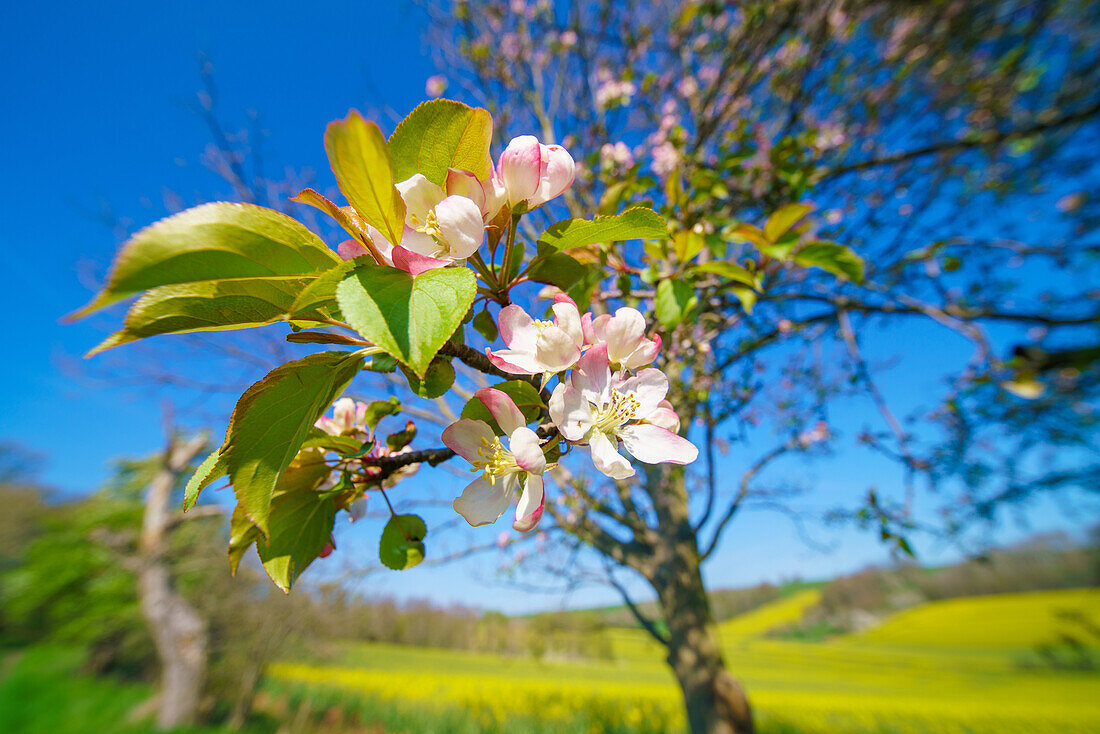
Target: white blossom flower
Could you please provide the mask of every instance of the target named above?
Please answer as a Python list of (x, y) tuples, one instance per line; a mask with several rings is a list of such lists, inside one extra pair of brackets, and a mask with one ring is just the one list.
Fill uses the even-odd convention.
[(507, 393), (492, 388), (482, 388), (474, 394), (484, 404), (505, 434), (506, 444), (496, 435), (488, 424), (480, 420), (461, 419), (448, 427), (442, 434), (443, 443), (471, 463), (474, 471), (482, 474), (467, 486), (453, 504), (454, 509), (473, 527), (495, 522), (507, 509), (517, 489), (523, 486), (515, 515), (514, 529), (525, 532), (534, 528), (542, 517), (544, 506), (544, 487), (543, 474), (546, 469), (546, 461), (536, 433), (526, 426), (522, 414)]
[(487, 350), (487, 355), (493, 364), (504, 371), (515, 374), (535, 374), (556, 373), (571, 368), (580, 357), (584, 342), (584, 335), (579, 311), (574, 301), (564, 294), (557, 294), (552, 309), (554, 316), (553, 321), (535, 320), (518, 305), (512, 304), (501, 310), (498, 322), (499, 332), (508, 349), (495, 351)]
[(636, 309), (629, 307), (620, 307), (614, 315), (604, 314), (594, 318), (586, 313), (582, 320), (582, 327), (586, 344), (606, 343), (609, 360), (617, 368), (632, 370), (652, 363), (661, 349), (661, 340), (658, 334), (652, 339), (645, 337), (646, 325), (644, 316)]
[(558, 384), (552, 395), (549, 406), (551, 418), (566, 440), (588, 443), (595, 468), (613, 479), (625, 479), (635, 474), (634, 468), (617, 450), (621, 440), (627, 452), (642, 462), (688, 464), (698, 457), (698, 449), (686, 439), (669, 430), (669, 416), (661, 409), (668, 387), (667, 377), (659, 370), (652, 368), (641, 370), (636, 376), (612, 375), (605, 343), (599, 343), (584, 353), (567, 383)]
[(316, 421), (314, 425), (326, 433), (333, 436), (367, 434), (366, 419), (367, 404), (345, 397), (337, 400), (333, 405), (333, 418), (323, 416)]

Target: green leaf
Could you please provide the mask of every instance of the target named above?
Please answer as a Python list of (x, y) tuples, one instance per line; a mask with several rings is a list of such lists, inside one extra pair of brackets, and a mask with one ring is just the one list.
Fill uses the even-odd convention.
[(527, 277), (535, 282), (553, 285), (563, 290), (567, 290), (580, 280), (586, 273), (587, 268), (566, 253), (555, 253), (545, 257), (539, 258), (534, 260), (527, 272)]
[[(254, 278), (256, 279), (206, 281), (157, 287), (144, 294), (127, 313), (122, 330), (111, 335), (89, 352), (90, 356), (119, 345), (156, 335), (201, 331), (250, 328), (289, 318), (295, 298), (310, 280), (299, 278)], [(306, 321), (327, 318), (324, 314), (311, 310), (301, 312), (297, 319)]]
[(364, 262), (373, 262), (368, 258), (361, 259), (342, 262), (327, 270), (311, 281), (296, 297), (290, 308), (290, 313), (295, 316), (313, 311), (324, 310), (332, 313), (333, 317), (339, 320), (339, 309), (335, 296), (336, 287), (340, 281), (347, 277), (358, 265)]
[(280, 477), (291, 463), (315, 422), (344, 390), (361, 368), (363, 359), (348, 352), (331, 351), (317, 353), (278, 367), (248, 389), (239, 400), (232, 415), (225, 445), (230, 478), (238, 501), (249, 519), (268, 535), (268, 520), (273, 494)]
[(415, 425), (412, 421), (407, 421), (405, 427), (402, 431), (387, 436), (386, 440), (386, 444), (390, 451), (395, 452), (399, 451), (409, 445), (415, 437), (417, 433), (417, 429)]
[(470, 172), (483, 181), (491, 175), (490, 147), (493, 125), (490, 113), (483, 108), (473, 108), (455, 101), (440, 99), (421, 103), (396, 127), (388, 142), (396, 181), (402, 181), (418, 173), (440, 186), (444, 185), (448, 167)]
[(441, 396), (447, 392), (453, 384), (455, 379), (455, 371), (449, 359), (440, 358), (432, 361), (428, 368), (427, 372), (422, 380), (409, 370), (402, 367), (411, 391), (422, 398), (433, 399)]
[(486, 308), (475, 314), (471, 322), (474, 329), (486, 339), (490, 343), (495, 341), (499, 335), (496, 323), (492, 316)]
[(769, 243), (763, 231), (753, 225), (746, 223), (740, 223), (729, 232), (730, 238), (736, 242), (750, 242), (758, 248), (766, 247)]
[(698, 301), (697, 297), (691, 284), (683, 280), (675, 279), (665, 279), (658, 284), (654, 301), (655, 311), (658, 320), (665, 329), (671, 330), (681, 323)]
[(750, 272), (746, 269), (740, 266), (730, 262), (709, 262), (695, 266), (694, 270), (700, 272), (711, 273), (735, 282), (740, 283), (751, 288), (758, 289), (760, 285), (758, 279)]
[(272, 500), (269, 523), (270, 529), (266, 542), (263, 538), (256, 538), (256, 548), (265, 570), (274, 582), (285, 592), (289, 591), (295, 580), (322, 551), (331, 538), (336, 510), (334, 498), (321, 496), (314, 486), (301, 486), (279, 491)]
[(392, 570), (403, 570), (416, 566), (423, 560), (425, 550), (422, 542), (427, 532), (423, 519), (416, 515), (407, 514), (405, 515), (393, 515), (384, 528), (380, 539), (379, 556), (383, 564)]
[(774, 243), (790, 230), (793, 225), (812, 210), (811, 206), (804, 204), (787, 204), (774, 212), (768, 219), (764, 227), (764, 233), (767, 240)]
[(197, 500), (201, 490), (219, 478), (225, 476), (228, 472), (228, 467), (225, 457), (220, 448), (210, 454), (199, 466), (186, 484), (183, 508), (185, 512), (193, 507)]
[(325, 451), (332, 451), (347, 456), (359, 452), (363, 447), (363, 440), (349, 436), (333, 436), (315, 428), (310, 430), (309, 435), (302, 445), (300, 451), (305, 451), (313, 449), (319, 449)]
[(740, 301), (745, 312), (751, 314), (758, 300), (758, 296), (755, 290), (745, 287), (734, 286), (732, 290), (734, 294)]
[(375, 372), (384, 373), (393, 373), (396, 369), (398, 365), (397, 360), (388, 354), (382, 353), (372, 354), (365, 364), (364, 369)]
[(862, 283), (864, 276), (864, 261), (849, 247), (829, 242), (812, 242), (799, 249), (794, 256), (795, 263), (804, 267), (817, 267), (825, 270), (837, 276), (851, 280), (856, 283)]
[(230, 536), (228, 548), (228, 555), (231, 574), (235, 576), (240, 562), (250, 546), (263, 536), (259, 530), (246, 516), (241, 506), (237, 505), (232, 514), (230, 526)]
[(691, 261), (705, 247), (705, 236), (692, 230), (681, 230), (674, 235), (673, 240), (673, 250), (680, 261), (686, 263)]
[(215, 280), (310, 276), (327, 270), (340, 260), (319, 238), (295, 220), (273, 210), (252, 205), (219, 202), (198, 206), (162, 220), (140, 231), (124, 245), (115, 259), (106, 286), (89, 304), (67, 318), (75, 319), (133, 295), (159, 286)]
[(364, 220), (374, 226), (393, 244), (399, 244), (404, 225), (405, 205), (394, 184), (395, 178), (386, 141), (377, 125), (364, 119), (357, 111), (351, 110), (345, 119), (328, 123), (324, 138), (325, 149), (340, 189), (349, 203)]
[[(511, 380), (490, 386), (495, 389), (500, 390), (512, 398), (522, 414), (526, 422), (530, 423), (540, 418), (545, 408), (539, 392), (531, 383), (521, 380)], [(500, 436), (503, 432), (484, 404), (477, 397), (473, 397), (464, 406), (460, 417), (472, 420), (480, 420), (486, 423)]]
[(656, 211), (642, 207), (636, 207), (614, 216), (598, 217), (593, 220), (573, 219), (563, 220), (551, 225), (539, 239), (539, 244), (551, 246), (560, 251), (582, 246), (606, 242), (620, 241), (636, 239), (665, 239), (669, 237), (667, 223)]
[(372, 432), (378, 424), (384, 417), (397, 414), (401, 409), (401, 404), (396, 397), (392, 396), (386, 400), (375, 400), (368, 404), (365, 417), (366, 424)]
[(476, 294), (476, 279), (471, 269), (451, 267), (429, 270), (414, 277), (397, 269), (365, 263), (357, 268), (337, 286), (336, 297), (342, 313), (349, 324), (364, 337), (412, 369), (422, 379), (432, 361), (442, 346), (461, 324)]

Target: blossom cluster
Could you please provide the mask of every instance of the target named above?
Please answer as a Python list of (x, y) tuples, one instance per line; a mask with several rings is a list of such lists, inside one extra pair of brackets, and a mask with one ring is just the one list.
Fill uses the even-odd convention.
[(443, 443), (471, 463), (480, 476), (468, 485), (453, 506), (472, 526), (493, 523), (507, 510), (516, 491), (522, 490), (512, 527), (523, 532), (536, 527), (544, 510), (544, 474), (550, 465), (545, 456), (562, 438), (571, 445), (587, 448), (596, 469), (615, 481), (633, 477), (635, 470), (619, 450), (620, 443), (626, 452), (641, 462), (687, 464), (697, 459), (698, 449), (679, 434), (680, 419), (666, 398), (669, 387), (667, 375), (651, 366), (661, 348), (660, 336), (647, 337), (645, 317), (634, 308), (622, 307), (613, 314), (581, 315), (575, 301), (563, 294), (555, 296), (550, 320), (536, 320), (515, 303), (501, 310), (497, 326), (507, 348), (486, 351), (493, 366), (512, 374), (541, 376), (544, 385), (555, 376), (558, 381), (549, 398), (550, 429), (544, 442), (532, 428), (510, 396), (500, 390), (486, 387), (475, 393), (505, 435), (498, 437), (491, 426), (482, 420), (461, 419), (444, 430)]
[[(502, 153), (489, 178), (483, 180), (466, 171), (450, 168), (442, 187), (418, 173), (395, 185), (407, 209), (400, 243), (392, 243), (375, 227), (367, 225), (366, 230), (371, 241), (388, 264), (416, 275), (427, 270), (443, 267), (470, 257), (479, 249), (484, 239), (485, 225), (492, 221), (506, 205), (513, 211), (525, 211), (538, 207), (563, 193), (574, 181), (575, 162), (562, 146), (541, 144), (534, 136), (520, 136), (512, 140)], [(353, 239), (340, 244), (337, 252), (346, 260), (369, 254), (363, 244)]]

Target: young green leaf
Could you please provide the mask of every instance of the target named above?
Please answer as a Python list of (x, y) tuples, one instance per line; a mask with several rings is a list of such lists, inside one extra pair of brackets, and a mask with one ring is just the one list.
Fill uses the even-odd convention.
[(401, 408), (401, 404), (396, 397), (392, 396), (386, 400), (375, 400), (368, 404), (365, 417), (365, 421), (368, 428), (373, 431), (378, 424), (384, 417), (397, 414)]
[(410, 390), (418, 396), (429, 399), (440, 397), (448, 391), (455, 381), (455, 371), (449, 359), (440, 358), (432, 361), (423, 379), (421, 379), (410, 370), (402, 368), (409, 385)]
[(373, 262), (368, 258), (341, 262), (322, 273), (310, 282), (295, 298), (289, 310), (292, 316), (313, 311), (322, 310), (330, 313), (333, 318), (339, 319), (339, 309), (335, 296), (336, 287), (340, 281), (347, 277), (358, 265), (364, 262)]
[(335, 500), (331, 497), (324, 497), (317, 492), (314, 485), (280, 489), (272, 499), (269, 522), (270, 530), (266, 540), (258, 537), (255, 542), (258, 554), (265, 570), (271, 578), (284, 592), (288, 592), (296, 579), (322, 551), (331, 538), (336, 510)]
[(497, 325), (487, 308), (477, 312), (473, 317), (471, 323), (474, 329), (488, 341), (493, 343), (499, 336)]
[(444, 99), (422, 102), (398, 125), (389, 139), (389, 148), (392, 159), (395, 180), (402, 181), (418, 172), (434, 183), (443, 186), (449, 168), (467, 171), (485, 181), (491, 173), (490, 145), (493, 125), (491, 116), (487, 110)]
[(348, 323), (364, 337), (412, 369), (422, 379), (434, 357), (463, 321), (476, 294), (476, 280), (473, 272), (465, 268), (442, 268), (426, 271), (414, 277), (397, 269), (365, 263), (360, 265), (336, 287), (336, 297), (341, 311)]
[(323, 241), (295, 220), (276, 211), (252, 205), (219, 202), (199, 206), (164, 219), (140, 231), (123, 246), (115, 260), (105, 288), (86, 306), (68, 317), (75, 319), (135, 294), (161, 286), (214, 280), (311, 276), (329, 269), (340, 260)]
[(377, 125), (364, 119), (357, 111), (352, 110), (344, 120), (333, 121), (327, 126), (324, 138), (325, 149), (340, 189), (349, 203), (364, 220), (374, 226), (394, 245), (400, 242), (405, 216), (405, 205), (394, 184), (395, 178), (386, 141)]
[(856, 283), (862, 283), (864, 276), (864, 262), (857, 254), (848, 247), (836, 243), (826, 242), (812, 242), (799, 249), (794, 255), (795, 263), (804, 267), (818, 267), (839, 277), (848, 279)]
[(221, 477), (225, 476), (228, 472), (228, 466), (224, 455), (220, 448), (210, 454), (199, 466), (186, 484), (183, 508), (185, 512), (194, 506), (202, 489)]
[[(211, 330), (250, 328), (286, 319), (291, 313), (294, 300), (310, 281), (303, 278), (254, 278), (242, 280), (214, 280), (157, 287), (145, 293), (131, 308), (125, 318), (123, 329), (110, 336), (85, 355), (91, 356), (110, 348), (150, 336)], [(296, 318), (305, 321), (328, 318), (332, 315), (303, 310)]]
[(563, 220), (551, 225), (539, 239), (539, 244), (553, 247), (560, 251), (582, 246), (606, 242), (621, 241), (637, 239), (665, 239), (669, 237), (667, 223), (656, 211), (642, 207), (635, 207), (613, 216), (598, 217), (593, 220), (573, 219)]
[(658, 284), (654, 301), (655, 312), (658, 320), (665, 329), (673, 329), (682, 322), (698, 300), (690, 283), (677, 279), (665, 279)]
[(231, 574), (235, 576), (240, 562), (250, 546), (263, 536), (259, 530), (246, 516), (241, 505), (237, 504), (231, 516), (229, 545), (228, 543), (228, 556)]
[(291, 463), (315, 422), (347, 386), (362, 367), (362, 358), (346, 352), (331, 351), (317, 353), (278, 367), (248, 389), (239, 400), (232, 415), (225, 445), (230, 478), (238, 501), (249, 519), (268, 535), (268, 520), (273, 494), (280, 477)]
[(788, 204), (781, 207), (770, 215), (764, 226), (764, 233), (768, 241), (775, 243), (795, 225), (794, 224), (812, 210), (811, 206), (804, 204)]
[(404, 515), (392, 515), (381, 533), (379, 552), (380, 559), (384, 565), (393, 570), (404, 570), (418, 565), (424, 559), (425, 549), (423, 543), (427, 530), (423, 519), (416, 515), (408, 514)]
[(759, 289), (760, 285), (758, 278), (744, 268), (731, 262), (709, 262), (695, 266), (694, 271), (710, 273), (744, 285), (750, 288)]
[(563, 290), (567, 290), (575, 284), (585, 275), (587, 268), (566, 253), (555, 253), (534, 260), (527, 272), (527, 277), (535, 282), (553, 285)]

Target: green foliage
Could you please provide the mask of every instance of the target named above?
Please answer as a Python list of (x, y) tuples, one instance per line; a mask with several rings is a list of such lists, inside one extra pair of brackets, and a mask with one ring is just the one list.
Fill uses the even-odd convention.
[(449, 359), (438, 358), (431, 362), (423, 379), (419, 377), (408, 369), (402, 368), (407, 379), (410, 390), (420, 397), (431, 399), (444, 395), (451, 387), (455, 380), (455, 371)]
[(226, 476), (229, 470), (225, 454), (220, 447), (208, 456), (199, 466), (186, 484), (183, 508), (185, 511), (194, 506), (202, 489), (221, 477)]
[(694, 266), (694, 270), (698, 272), (710, 273), (743, 285), (754, 290), (759, 290), (761, 286), (760, 276), (734, 263), (718, 261), (704, 263)]
[(858, 284), (863, 282), (864, 274), (864, 261), (850, 247), (830, 242), (811, 242), (796, 251), (793, 258), (796, 264), (806, 267), (818, 267), (839, 277), (850, 280)]
[(553, 253), (543, 257), (539, 257), (533, 260), (527, 272), (527, 277), (532, 281), (556, 286), (565, 292), (583, 278), (589, 269), (565, 253)]
[[(295, 299), (310, 281), (298, 278), (255, 278), (247, 280), (227, 280), (177, 284), (154, 288), (143, 295), (126, 315), (124, 329), (113, 334), (89, 352), (89, 357), (109, 348), (151, 336), (164, 334), (254, 327), (285, 319), (292, 312)], [(298, 318), (307, 321), (328, 318), (333, 314), (323, 314), (313, 310), (298, 309)]]
[(223, 449), (227, 456), (228, 469), (237, 499), (246, 515), (265, 535), (269, 535), (269, 516), (273, 494), (280, 476), (291, 463), (315, 422), (342, 392), (362, 367), (362, 358), (354, 353), (332, 351), (317, 353), (278, 367), (246, 391), (235, 407)]
[(688, 282), (678, 279), (665, 279), (658, 284), (654, 303), (656, 316), (661, 325), (666, 329), (673, 329), (685, 319), (688, 313), (698, 302), (698, 298), (692, 285)]
[(366, 425), (373, 431), (377, 425), (384, 417), (397, 414), (401, 408), (401, 404), (396, 397), (391, 397), (386, 400), (378, 400), (370, 402), (367, 407), (366, 414)]
[(70, 316), (77, 318), (140, 292), (167, 285), (231, 279), (256, 279), (311, 276), (326, 270), (339, 261), (336, 255), (315, 235), (297, 221), (278, 212), (258, 206), (220, 202), (201, 205), (162, 220), (140, 231), (125, 244), (115, 260), (106, 287), (88, 305)]
[(350, 204), (363, 219), (378, 229), (391, 243), (399, 244), (404, 226), (405, 204), (394, 185), (395, 179), (386, 141), (377, 125), (364, 119), (357, 111), (351, 110), (345, 120), (330, 122), (325, 131), (325, 149), (340, 189)]
[(337, 507), (333, 498), (322, 495), (316, 488), (329, 474), (329, 467), (319, 460), (311, 466), (292, 467), (284, 473), (271, 499), (268, 539), (256, 538), (257, 551), (266, 572), (283, 591), (288, 592), (294, 581), (321, 552), (331, 537)]
[(594, 220), (574, 219), (563, 220), (553, 224), (539, 237), (539, 246), (548, 246), (560, 251), (578, 247), (606, 242), (623, 241), (637, 239), (665, 239), (669, 236), (667, 223), (656, 211), (643, 207), (634, 207), (618, 215), (598, 217)]
[(405, 515), (392, 515), (383, 530), (380, 541), (379, 554), (383, 564), (393, 570), (404, 570), (418, 565), (424, 558), (425, 549), (422, 542), (427, 532), (423, 519), (416, 515), (407, 514)]
[[(521, 380), (510, 380), (490, 386), (510, 396), (528, 423), (538, 419), (545, 407), (539, 392), (531, 383)], [(462, 418), (473, 420), (480, 420), (486, 423), (499, 435), (503, 433), (496, 421), (480, 399), (473, 397), (465, 405), (461, 413)]]
[(481, 108), (473, 108), (455, 101), (440, 99), (421, 103), (399, 124), (388, 140), (395, 180), (402, 181), (418, 172), (434, 183), (443, 186), (449, 168), (467, 171), (484, 181), (491, 173), (490, 145), (493, 128), (493, 121), (488, 111)]
[(473, 272), (464, 268), (445, 268), (430, 270), (416, 276), (388, 267), (365, 263), (360, 265), (336, 287), (336, 296), (341, 310), (350, 325), (364, 337), (409, 367), (418, 376), (423, 378), (437, 352), (462, 323), (476, 294), (476, 280)]
[(770, 215), (767, 220), (764, 227), (764, 234), (767, 240), (772, 243), (778, 242), (783, 236), (787, 234), (796, 223), (813, 209), (808, 204), (786, 204)]

